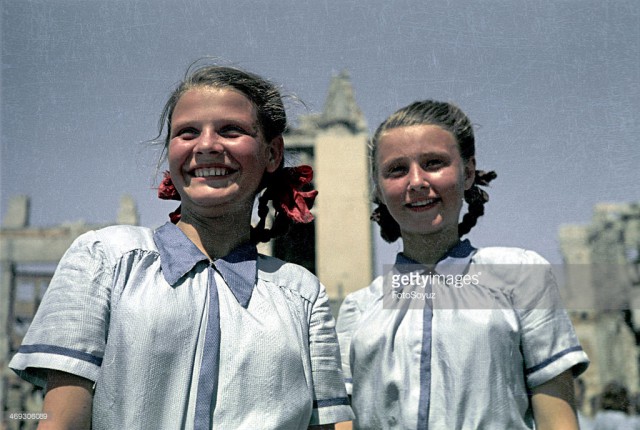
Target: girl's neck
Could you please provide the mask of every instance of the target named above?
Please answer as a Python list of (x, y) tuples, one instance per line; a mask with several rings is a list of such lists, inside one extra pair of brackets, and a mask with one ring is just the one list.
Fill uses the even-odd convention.
[(177, 225), (182, 231), (211, 261), (228, 255), (231, 251), (240, 245), (250, 240), (250, 216), (241, 216), (237, 214), (214, 217), (205, 217), (191, 213), (183, 213), (181, 218)]
[(457, 226), (455, 226), (455, 230), (451, 229), (427, 235), (423, 234), (415, 234), (402, 232), (403, 246), (403, 254), (415, 261), (424, 265), (433, 266), (446, 255), (447, 252), (460, 241), (457, 230)]

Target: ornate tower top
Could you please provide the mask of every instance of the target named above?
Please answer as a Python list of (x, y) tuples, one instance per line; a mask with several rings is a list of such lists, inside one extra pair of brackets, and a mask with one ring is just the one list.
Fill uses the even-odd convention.
[(332, 78), (329, 89), (329, 93), (325, 103), (324, 110), (320, 117), (319, 124), (322, 127), (329, 127), (335, 125), (342, 125), (347, 127), (354, 132), (361, 132), (366, 131), (367, 126), (365, 118), (355, 100), (354, 93), (349, 74), (345, 69), (342, 72)]

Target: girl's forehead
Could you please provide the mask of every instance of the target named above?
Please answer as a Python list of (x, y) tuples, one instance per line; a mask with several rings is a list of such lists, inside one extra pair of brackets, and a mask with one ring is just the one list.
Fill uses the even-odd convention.
[(185, 91), (177, 101), (172, 114), (173, 118), (187, 114), (201, 114), (205, 112), (212, 112), (225, 111), (229, 114), (248, 114), (257, 120), (257, 110), (255, 104), (243, 93), (232, 88), (207, 86), (196, 86)]
[(380, 139), (386, 138), (390, 136), (397, 138), (399, 137), (406, 138), (440, 137), (446, 136), (455, 139), (452, 133), (440, 126), (435, 124), (416, 124), (412, 125), (396, 127), (388, 129), (382, 132)]
[(255, 107), (255, 105), (251, 99), (244, 93), (232, 87), (208, 85), (199, 84), (188, 88), (179, 96), (178, 103), (186, 96), (194, 97), (203, 96), (201, 97), (216, 96), (223, 98), (232, 98), (237, 99), (241, 98)]
[(458, 152), (458, 145), (456, 140), (452, 133), (437, 125), (425, 124), (427, 125), (414, 125), (389, 129), (383, 132), (378, 140), (377, 150), (378, 154), (388, 156), (434, 151), (454, 151)]

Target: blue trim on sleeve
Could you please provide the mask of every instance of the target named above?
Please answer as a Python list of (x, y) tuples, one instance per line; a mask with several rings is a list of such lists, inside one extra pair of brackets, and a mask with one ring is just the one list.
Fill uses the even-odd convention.
[(46, 353), (66, 356), (78, 359), (99, 366), (102, 364), (103, 358), (84, 352), (64, 347), (44, 344), (34, 344), (32, 345), (23, 345), (18, 348), (18, 353), (28, 354), (35, 353)]
[(582, 346), (578, 345), (573, 347), (568, 348), (560, 352), (555, 354), (549, 358), (538, 364), (532, 367), (525, 370), (525, 375), (528, 375), (537, 371), (543, 368), (565, 355), (572, 352), (579, 351), (583, 351)]
[(346, 396), (342, 398), (327, 399), (319, 400), (314, 400), (313, 403), (313, 409), (316, 409), (324, 407), (336, 406), (345, 405), (349, 406), (349, 400)]
[(347, 383), (351, 383), (353, 382), (352, 378), (344, 378), (344, 382)]

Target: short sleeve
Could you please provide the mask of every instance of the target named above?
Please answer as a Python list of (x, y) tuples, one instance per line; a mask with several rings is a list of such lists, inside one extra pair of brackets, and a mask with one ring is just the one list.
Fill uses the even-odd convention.
[(555, 277), (548, 262), (532, 251), (526, 251), (526, 264), (522, 266), (521, 279), (513, 293), (513, 302), (521, 324), (521, 343), (525, 366), (525, 375), (528, 386), (532, 388), (548, 381), (565, 371), (571, 369), (575, 377), (585, 371), (589, 363), (587, 356), (581, 347), (571, 321), (562, 303)]
[(327, 424), (351, 420), (354, 418), (346, 393), (340, 368), (340, 353), (335, 328), (335, 322), (331, 313), (329, 303), (324, 286), (320, 285), (320, 290), (317, 298), (313, 304), (309, 329), (311, 362), (314, 387), (314, 398), (311, 425)]
[(64, 255), (59, 264), (21, 346), (9, 365), (21, 378), (40, 386), (46, 385), (46, 373), (43, 369), (53, 369), (77, 375), (95, 381), (98, 377), (105, 347), (109, 322), (110, 292), (112, 281), (112, 268), (107, 262), (101, 244), (98, 240), (95, 232), (88, 232), (77, 238)]

